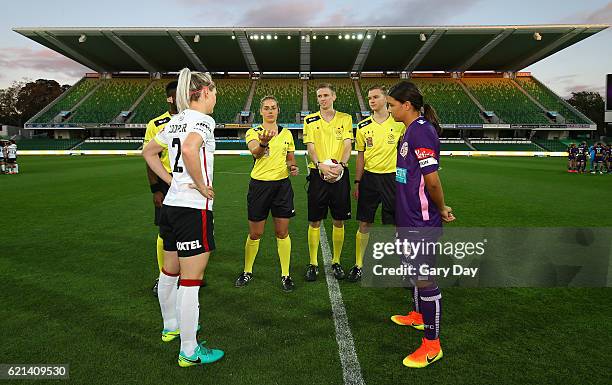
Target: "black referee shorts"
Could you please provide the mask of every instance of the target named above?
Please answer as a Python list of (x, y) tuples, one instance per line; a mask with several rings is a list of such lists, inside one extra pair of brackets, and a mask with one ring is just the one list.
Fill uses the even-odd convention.
[(293, 205), (294, 195), (291, 183), (288, 178), (276, 181), (264, 181), (251, 179), (247, 196), (248, 220), (256, 222), (266, 220), (271, 210), (273, 218), (290, 218), (295, 216), (294, 203)]
[(357, 211), (357, 220), (362, 222), (373, 223), (378, 206), (382, 202), (382, 224), (395, 224), (395, 194), (396, 188), (395, 173), (391, 173), (379, 174), (365, 171), (359, 184), (359, 193)]
[(165, 251), (177, 251), (179, 257), (188, 257), (215, 250), (214, 233), (214, 225), (213, 212), (209, 210), (163, 205), (161, 209), (160, 222), (160, 236), (162, 237)]
[[(167, 195), (169, 189), (169, 185), (164, 182), (163, 180), (159, 180), (159, 184), (161, 192), (163, 193), (164, 197)], [(154, 224), (159, 227), (159, 221), (161, 213), (161, 208), (155, 207), (154, 206), (155, 211), (154, 215)]]
[(317, 169), (310, 169), (310, 174), (306, 177), (309, 182), (307, 193), (308, 197), (308, 221), (312, 222), (316, 222), (326, 218), (328, 209), (331, 211), (331, 215), (334, 220), (347, 220), (351, 218), (350, 181), (349, 170), (345, 166), (343, 175), (340, 181), (333, 183), (325, 182)]

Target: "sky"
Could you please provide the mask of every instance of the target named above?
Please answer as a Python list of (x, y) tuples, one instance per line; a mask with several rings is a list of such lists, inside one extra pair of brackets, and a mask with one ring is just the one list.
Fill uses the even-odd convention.
[[(557, 0), (517, 0), (509, 2), (505, 0), (365, 0), (339, 1), (310, 0), (294, 1), (270, 0), (263, 2), (248, 0), (150, 0), (146, 1), (114, 0), (97, 1), (81, 0), (21, 0), (17, 1), (3, 1), (3, 8), (0, 14), (0, 88), (6, 87), (14, 81), (43, 78), (54, 79), (63, 84), (73, 84), (86, 72), (91, 70), (43, 46), (12, 31), (16, 27), (243, 27), (305, 26), (416, 26), (439, 25), (519, 25), (542, 24), (612, 24), (612, 1), (606, 0), (561, 1)], [(605, 74), (612, 73), (612, 27), (524, 69), (531, 72), (558, 94), (565, 97), (576, 91), (597, 91), (603, 94), (605, 86)]]

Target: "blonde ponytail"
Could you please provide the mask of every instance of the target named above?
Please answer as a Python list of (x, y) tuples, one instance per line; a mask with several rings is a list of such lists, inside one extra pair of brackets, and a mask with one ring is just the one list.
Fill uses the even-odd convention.
[(194, 100), (198, 100), (202, 93), (196, 92), (204, 87), (208, 87), (210, 91), (216, 87), (209, 73), (196, 72), (192, 72), (187, 68), (183, 68), (179, 74), (178, 83), (176, 91), (176, 103), (179, 113), (189, 108), (190, 101)]
[(176, 103), (179, 113), (189, 108), (190, 91), (191, 77), (191, 71), (187, 68), (183, 68), (179, 74), (178, 83), (176, 93)]

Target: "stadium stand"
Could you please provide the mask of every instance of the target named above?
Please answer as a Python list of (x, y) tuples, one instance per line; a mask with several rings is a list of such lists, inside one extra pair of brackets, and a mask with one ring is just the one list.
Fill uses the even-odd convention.
[(473, 151), (465, 142), (465, 141), (461, 139), (451, 138), (440, 138), (440, 151)]
[(138, 124), (146, 124), (152, 119), (164, 113), (168, 108), (166, 101), (165, 86), (172, 80), (156, 80), (151, 88), (140, 103), (136, 107), (128, 121), (129, 123)]
[(567, 150), (567, 148), (572, 141), (564, 140), (566, 141), (559, 140), (557, 139), (555, 140), (536, 139), (532, 141), (548, 151), (557, 152), (562, 152)]
[(83, 104), (79, 106), (68, 121), (71, 123), (107, 123), (112, 121), (121, 111), (128, 110), (136, 100), (143, 92), (151, 81), (148, 79), (109, 79), (107, 80), (101, 80), (102, 84)]
[(494, 111), (497, 116), (505, 123), (521, 123), (544, 124), (550, 124), (544, 113), (528, 98), (508, 79), (500, 78), (496, 79), (474, 78), (465, 78), (461, 80), (484, 107), (487, 111)]
[(470, 142), (478, 151), (543, 151), (543, 149), (535, 144), (531, 140), (512, 138), (514, 139), (490, 139), (486, 138), (474, 139), (470, 138)]
[(517, 77), (516, 82), (540, 103), (549, 110), (559, 112), (565, 119), (566, 123), (579, 124), (587, 124), (589, 123), (569, 109), (560, 99), (544, 86), (536, 80), (530, 77)]
[(261, 98), (267, 95), (274, 95), (277, 99), (281, 107), (278, 122), (283, 123), (295, 123), (299, 121), (295, 116), (299, 116), (302, 106), (302, 80), (296, 79), (261, 79), (257, 81), (255, 94), (251, 106), (251, 111), (254, 117), (254, 122), (259, 123), (263, 121), (259, 112), (260, 102)]
[[(484, 122), (480, 117), (480, 110), (467, 95), (459, 84), (457, 80), (440, 78), (413, 78), (409, 80), (414, 82), (423, 94), (425, 102), (431, 104), (436, 110), (439, 116), (441, 123), (471, 123), (480, 124)], [(367, 90), (372, 86), (379, 84), (383, 85), (389, 88), (401, 80), (398, 78), (387, 78), (383, 79), (371, 78), (362, 78), (360, 84), (365, 102), (367, 105)]]
[(313, 79), (308, 81), (308, 99), (309, 109), (311, 112), (315, 112), (319, 110), (316, 94), (316, 87), (322, 83), (331, 83), (336, 89), (337, 98), (334, 107), (337, 111), (345, 112), (351, 115), (355, 124), (359, 120), (358, 117), (361, 111), (352, 80), (347, 78), (336, 78), (326, 79)]
[(60, 139), (38, 138), (33, 139), (27, 139), (15, 141), (19, 150), (66, 150), (70, 149), (79, 143), (82, 139)]
[(248, 92), (251, 86), (252, 80), (248, 79), (233, 79), (213, 78), (214, 81), (217, 87), (217, 99), (218, 101), (212, 115), (216, 122), (223, 123), (235, 123), (237, 114), (241, 112), (244, 106), (248, 96)]
[(75, 150), (136, 150), (141, 148), (144, 138), (117, 139), (113, 138), (89, 138), (73, 149)]
[(72, 109), (74, 105), (88, 93), (94, 87), (98, 84), (99, 80), (95, 79), (83, 78), (68, 90), (67, 90), (65, 95), (45, 112), (36, 118), (33, 122), (36, 123), (51, 123), (56, 115), (63, 111), (68, 111)]

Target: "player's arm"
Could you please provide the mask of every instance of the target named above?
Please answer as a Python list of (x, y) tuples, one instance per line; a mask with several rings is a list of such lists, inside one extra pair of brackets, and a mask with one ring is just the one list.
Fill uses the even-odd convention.
[(143, 149), (142, 154), (149, 168), (161, 179), (168, 184), (171, 184), (172, 177), (166, 170), (161, 161), (159, 157), (159, 153), (165, 148), (159, 143), (155, 140), (151, 140)]
[(338, 160), (345, 168), (351, 156), (352, 145), (354, 137), (353, 136), (353, 124), (352, 119), (349, 115), (345, 122), (343, 134), (343, 146), (344, 144), (342, 160)]
[(181, 153), (183, 158), (183, 162), (186, 170), (194, 182), (191, 187), (196, 189), (205, 197), (211, 199), (215, 196), (211, 186), (206, 185), (202, 172), (199, 154), (205, 139), (199, 134), (195, 132), (190, 132), (187, 136), (181, 147)]
[(352, 139), (344, 139), (343, 144), (344, 148), (343, 149), (343, 154), (342, 158), (339, 162), (344, 166), (346, 166), (349, 160), (351, 155), (352, 145)]
[(311, 160), (315, 165), (323, 174), (326, 179), (334, 179), (340, 174), (337, 170), (331, 166), (321, 163), (316, 151), (314, 143), (306, 143), (308, 155)]
[(425, 185), (430, 196), (438, 208), (442, 218), (444, 222), (452, 222), (455, 218), (450, 207), (445, 204), (443, 191), (440, 179), (437, 171), (433, 171), (423, 176), (424, 178)]
[(291, 177), (292, 176), (297, 176), (299, 173), (299, 169), (297, 165), (296, 164), (295, 155), (293, 151), (288, 151), (286, 156), (286, 160), (287, 168), (289, 169)]

